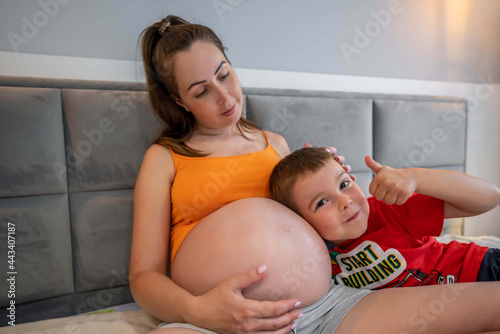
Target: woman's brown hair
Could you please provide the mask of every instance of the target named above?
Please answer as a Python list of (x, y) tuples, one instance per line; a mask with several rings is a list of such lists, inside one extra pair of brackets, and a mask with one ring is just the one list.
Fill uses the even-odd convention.
[[(180, 99), (177, 82), (174, 73), (175, 64), (174, 58), (179, 52), (186, 51), (197, 41), (204, 41), (212, 43), (220, 50), (228, 62), (224, 47), (221, 41), (211, 29), (205, 26), (191, 23), (177, 16), (169, 15), (162, 20), (153, 24), (142, 32), (142, 54), (145, 71), (150, 102), (157, 117), (163, 122), (165, 126), (154, 143), (170, 148), (176, 153), (188, 156), (205, 156), (209, 154), (189, 147), (186, 143), (192, 136), (196, 128), (196, 121), (192, 113), (187, 112), (184, 108), (178, 105), (174, 99)], [(258, 126), (242, 117), (237, 124), (238, 130), (245, 137), (243, 129), (259, 129)]]

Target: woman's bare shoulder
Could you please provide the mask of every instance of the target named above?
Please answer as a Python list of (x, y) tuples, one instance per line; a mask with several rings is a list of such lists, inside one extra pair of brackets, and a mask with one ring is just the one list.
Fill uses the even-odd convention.
[(282, 158), (289, 154), (290, 150), (288, 145), (284, 137), (279, 134), (272, 132), (266, 131), (266, 132), (269, 142), (279, 155)]
[(174, 165), (173, 158), (172, 154), (169, 149), (161, 145), (153, 144), (146, 152), (144, 156), (141, 168), (141, 173), (152, 173), (158, 176), (163, 175), (172, 178), (174, 174)]
[(144, 161), (154, 160), (155, 162), (164, 161), (164, 162), (169, 161), (173, 161), (172, 153), (171, 152), (167, 147), (157, 144), (153, 144), (146, 152), (144, 157)]

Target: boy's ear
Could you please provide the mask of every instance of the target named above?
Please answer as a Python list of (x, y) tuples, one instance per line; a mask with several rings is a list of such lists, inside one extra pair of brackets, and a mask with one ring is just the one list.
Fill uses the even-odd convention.
[(187, 112), (191, 112), (190, 111), (186, 106), (185, 103), (184, 105), (180, 99), (176, 97), (171, 94), (172, 95), (170, 95), (173, 100), (180, 106), (184, 108)]

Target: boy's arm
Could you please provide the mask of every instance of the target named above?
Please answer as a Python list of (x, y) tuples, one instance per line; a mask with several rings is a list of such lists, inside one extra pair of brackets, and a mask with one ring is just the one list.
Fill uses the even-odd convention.
[(445, 202), (444, 207), (444, 214), (445, 218), (467, 217), (484, 213), (492, 209), (500, 203), (500, 190), (493, 183), (460, 172), (419, 168), (394, 169), (390, 167), (381, 165), (368, 156), (364, 159), (368, 167), (377, 174), (370, 185), (370, 194), (374, 195), (377, 200), (383, 200), (388, 204), (402, 204), (415, 192), (441, 199)]
[(418, 168), (410, 168), (410, 172), (417, 181), (417, 185), (416, 192), (444, 200), (444, 218), (468, 217), (481, 214), (493, 209), (500, 201), (500, 190), (491, 182), (462, 173), (454, 171), (437, 170)]

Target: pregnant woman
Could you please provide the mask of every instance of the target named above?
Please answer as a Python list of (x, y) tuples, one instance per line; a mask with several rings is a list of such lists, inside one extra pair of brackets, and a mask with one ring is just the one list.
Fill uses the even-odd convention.
[[(165, 321), (155, 333), (213, 332), (226, 333), (242, 332), (287, 333), (293, 330), (303, 333), (346, 333), (361, 332), (388, 333), (410, 328), (416, 330), (424, 326), (427, 333), (469, 333), (500, 329), (500, 320), (493, 311), (500, 294), (499, 284), (463, 285), (458, 289), (435, 287), (399, 289), (372, 292), (331, 285), (330, 261), (324, 242), (311, 226), (290, 210), (268, 198), (267, 181), (274, 165), (290, 151), (281, 135), (263, 131), (242, 117), (243, 95), (237, 78), (218, 37), (208, 27), (189, 23), (175, 16), (168, 16), (143, 31), (142, 49), (150, 100), (156, 114), (166, 125), (156, 142), (146, 153), (136, 184), (134, 202), (134, 226), (130, 270), (130, 285), (134, 298), (140, 306), (154, 316)], [(418, 312), (444, 296), (450, 301), (439, 315), (419, 322), (421, 316)], [(171, 279), (166, 275), (171, 245)], [(480, 302), (481, 309), (462, 306)]]

